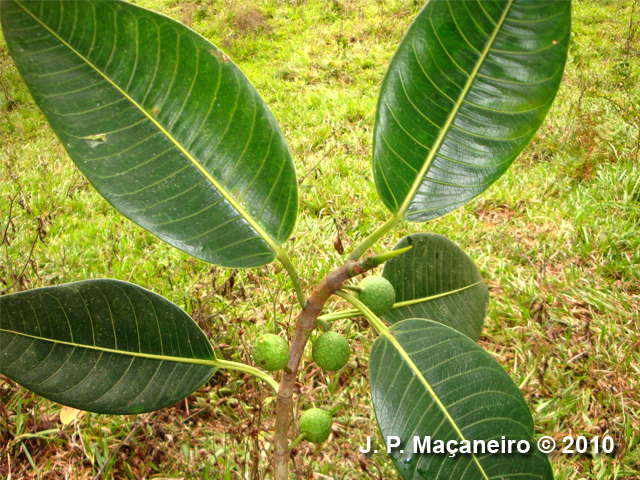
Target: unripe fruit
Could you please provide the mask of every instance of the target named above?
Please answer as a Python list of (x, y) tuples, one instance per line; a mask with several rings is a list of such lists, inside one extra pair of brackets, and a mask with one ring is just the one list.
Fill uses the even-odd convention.
[(392, 284), (386, 278), (379, 276), (370, 276), (363, 279), (358, 285), (364, 290), (358, 294), (359, 300), (364, 304), (377, 316), (382, 316), (390, 310), (395, 302), (395, 291)]
[(289, 349), (286, 341), (282, 338), (274, 334), (264, 334), (258, 338), (253, 347), (253, 358), (257, 366), (267, 371), (275, 371), (283, 369), (289, 363)]
[(331, 432), (332, 418), (330, 414), (324, 410), (317, 408), (311, 408), (302, 414), (299, 420), (299, 427), (300, 433), (304, 435), (306, 440), (313, 443), (320, 443), (326, 440), (329, 436)]
[(338, 370), (345, 366), (349, 359), (351, 352), (349, 344), (345, 337), (335, 332), (327, 332), (320, 335), (315, 342), (312, 351), (313, 360), (318, 366), (324, 370), (333, 372)]

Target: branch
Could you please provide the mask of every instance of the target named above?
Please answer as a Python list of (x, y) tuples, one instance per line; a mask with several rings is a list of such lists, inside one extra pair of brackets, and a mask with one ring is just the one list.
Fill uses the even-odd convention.
[[(287, 369), (283, 372), (277, 396), (276, 417), (274, 440), (274, 479), (279, 480), (288, 480), (288, 462), (290, 455), (288, 440), (291, 418), (293, 388), (302, 356), (307, 342), (311, 334), (317, 325), (316, 321), (328, 299), (337, 291), (346, 280), (369, 270), (380, 264), (378, 262), (379, 256), (370, 256), (358, 262), (349, 260), (342, 266), (328, 274), (321, 282), (312, 293), (296, 321), (295, 332), (290, 347), (290, 358)], [(404, 250), (397, 253), (404, 253)]]

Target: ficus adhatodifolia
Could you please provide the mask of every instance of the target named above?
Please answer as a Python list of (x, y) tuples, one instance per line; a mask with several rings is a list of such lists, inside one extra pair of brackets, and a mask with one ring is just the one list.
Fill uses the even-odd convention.
[[(389, 66), (380, 89), (373, 136), (373, 172), (378, 195), (391, 217), (367, 236), (307, 296), (296, 267), (283, 246), (295, 228), (299, 191), (290, 151), (280, 127), (253, 86), (225, 53), (185, 26), (165, 16), (120, 0), (3, 1), (0, 5), (3, 34), (17, 68), (70, 158), (115, 209), (164, 241), (205, 262), (229, 268), (253, 268), (278, 260), (288, 273), (300, 307), (287, 359), (280, 349), (273, 365), (270, 351), (254, 366), (217, 359), (205, 334), (185, 312), (163, 298), (133, 284), (105, 279), (65, 284), (0, 296), (0, 372), (44, 397), (78, 409), (110, 414), (134, 414), (164, 408), (196, 391), (219, 367), (250, 374), (265, 381), (277, 394), (273, 440), (273, 477), (282, 480), (288, 477), (294, 386), (306, 343), (319, 323), (325, 328), (338, 319), (363, 315), (377, 334), (368, 362), (372, 402), (383, 437), (397, 437), (405, 448), (389, 452), (401, 478), (428, 477), (482, 479), (518, 474), (552, 479), (550, 463), (543, 454), (438, 456), (415, 453), (411, 437), (433, 436), (434, 441), (488, 441), (505, 435), (517, 442), (530, 441), (534, 433), (532, 417), (520, 391), (498, 363), (477, 344), (488, 303), (488, 291), (473, 261), (453, 242), (439, 235), (423, 233), (403, 237), (393, 251), (371, 256), (364, 254), (402, 222), (425, 222), (457, 209), (482, 193), (503, 174), (541, 126), (561, 82), (570, 35), (571, 1), (483, 0), (464, 2), (430, 0), (410, 25)], [(348, 281), (384, 263), (383, 280), (393, 288), (370, 302), (366, 277), (355, 292)], [(303, 439), (323, 441), (332, 421), (307, 428), (305, 416), (300, 421)], [(327, 301), (338, 296), (352, 304), (353, 309), (321, 315)], [(259, 367), (282, 371), (278, 381)]]

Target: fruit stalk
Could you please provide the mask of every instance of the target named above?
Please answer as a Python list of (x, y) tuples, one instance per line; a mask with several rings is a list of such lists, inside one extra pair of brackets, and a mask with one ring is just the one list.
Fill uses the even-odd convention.
[(294, 441), (290, 443), (289, 449), (292, 450), (296, 447), (299, 442), (305, 439), (305, 434), (300, 434)]

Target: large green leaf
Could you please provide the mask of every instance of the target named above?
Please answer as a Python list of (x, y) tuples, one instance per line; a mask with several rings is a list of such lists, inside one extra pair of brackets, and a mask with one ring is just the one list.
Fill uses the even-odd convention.
[(26, 1), (2, 0), (0, 9), (3, 31), (12, 56), (38, 106), (42, 109), (67, 152), (95, 187), (122, 214), (170, 244), (198, 258), (222, 266), (243, 268), (269, 263), (293, 230), (297, 213), (297, 185), (291, 155), (277, 123), (254, 88), (228, 57), (204, 38), (170, 18), (122, 1)]
[(410, 246), (414, 247), (407, 252), (386, 262), (382, 275), (391, 282), (396, 292), (396, 304), (393, 309), (384, 315), (384, 319), (389, 325), (408, 318), (426, 318), (448, 325), (465, 334), (475, 341), (479, 339), (487, 308), (489, 297), (488, 291), (474, 262), (456, 243), (441, 235), (429, 233), (417, 233), (403, 238), (395, 245), (394, 250)]
[(374, 171), (377, 190), (387, 208), (397, 216), (410, 221), (421, 222), (438, 217), (463, 205), (482, 192), (501, 176), (530, 140), (546, 116), (558, 89), (564, 69), (570, 36), (570, 0), (430, 0), (412, 24), (393, 58), (381, 88), (374, 130)]
[(216, 370), (215, 356), (206, 336), (189, 316), (178, 307), (162, 297), (130, 283), (104, 279), (91, 280), (21, 292), (0, 297), (0, 372), (27, 388), (44, 397), (75, 408), (101, 413), (134, 414), (155, 410), (173, 404), (199, 388)]
[[(523, 396), (504, 370), (488, 353), (463, 334), (433, 321), (421, 319), (408, 319), (395, 324), (374, 343), (370, 358), (370, 381), (373, 404), (383, 437), (396, 436), (401, 438), (401, 445), (390, 454), (403, 479), (430, 479), (485, 480), (516, 477), (520, 479), (552, 479), (553, 475), (547, 458), (531, 443), (534, 433), (532, 417)], [(486, 453), (449, 455), (436, 453), (416, 453), (413, 437), (419, 437), (421, 442), (429, 435), (434, 446), (436, 440), (461, 442), (465, 440), (496, 440), (501, 444), (502, 438), (529, 441), (529, 455), (519, 454), (512, 444), (512, 454), (496, 454)]]

